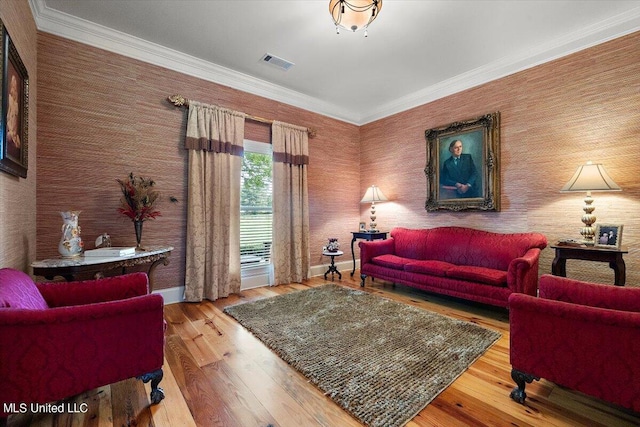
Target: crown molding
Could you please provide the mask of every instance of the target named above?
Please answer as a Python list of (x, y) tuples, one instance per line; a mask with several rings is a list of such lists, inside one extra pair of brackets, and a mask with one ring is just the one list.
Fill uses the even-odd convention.
[(373, 108), (361, 114), (318, 99), (182, 53), (97, 24), (48, 8), (43, 0), (29, 0), (38, 30), (192, 76), (287, 104), (356, 125), (363, 125), (509, 75), (640, 30), (640, 7), (606, 20), (520, 54), (513, 55), (439, 83)]
[(232, 88), (287, 104), (353, 124), (358, 124), (358, 118), (342, 107), (250, 76), (197, 58), (107, 27), (48, 8), (43, 0), (29, 0), (38, 30), (128, 57)]
[(553, 41), (552, 43), (542, 44), (529, 51), (506, 57), (487, 65), (459, 75), (409, 95), (397, 99), (376, 108), (360, 119), (361, 124), (369, 123), (436, 100), (507, 76), (597, 45), (635, 32), (640, 31), (640, 7), (628, 12), (618, 15)]

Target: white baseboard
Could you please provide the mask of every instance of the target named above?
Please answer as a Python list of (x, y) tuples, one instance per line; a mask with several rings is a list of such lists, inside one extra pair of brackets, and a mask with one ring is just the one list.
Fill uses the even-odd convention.
[[(182, 302), (184, 301), (184, 286), (176, 286), (178, 287), (167, 288), (154, 291), (153, 293), (159, 294), (163, 296), (165, 305)], [(349, 275), (353, 269), (353, 260), (347, 260), (349, 261), (336, 262), (335, 265), (340, 272), (344, 275)], [(311, 266), (310, 271), (310, 277), (323, 276), (328, 269), (328, 264)], [(267, 285), (257, 282), (260, 279), (244, 278), (243, 281), (242, 290), (265, 286)], [(359, 258), (356, 261), (356, 269), (359, 268)], [(333, 277), (337, 280), (337, 275)], [(247, 281), (244, 279), (250, 279)]]
[[(353, 260), (349, 259), (348, 261), (335, 262), (335, 265), (340, 273), (344, 276), (345, 274), (349, 275), (353, 270)], [(310, 270), (310, 277), (323, 276), (327, 271), (329, 267), (329, 264), (320, 265), (312, 266)], [(359, 259), (356, 259), (356, 269), (359, 268)], [(337, 278), (336, 274), (333, 278)], [(326, 277), (329, 279), (329, 276)]]
[(153, 291), (154, 294), (159, 294), (163, 296), (164, 300), (164, 304), (167, 305), (184, 301), (184, 292), (185, 286), (177, 286), (179, 287), (166, 288)]

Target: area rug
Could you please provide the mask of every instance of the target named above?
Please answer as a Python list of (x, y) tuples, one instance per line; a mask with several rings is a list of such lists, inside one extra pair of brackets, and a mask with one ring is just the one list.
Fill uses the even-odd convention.
[(500, 337), (499, 333), (468, 322), (461, 321), (363, 292), (334, 285), (326, 285), (229, 307), (224, 310), (314, 384), (333, 400), (367, 426), (376, 427), (403, 426), (458, 377)]

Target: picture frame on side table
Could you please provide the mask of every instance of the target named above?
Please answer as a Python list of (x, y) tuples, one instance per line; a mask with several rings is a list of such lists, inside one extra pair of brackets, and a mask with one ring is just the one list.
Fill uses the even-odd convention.
[(596, 224), (594, 241), (595, 239), (594, 247), (606, 248), (621, 249), (623, 225), (619, 224)]
[(365, 232), (366, 230), (366, 223), (364, 222), (359, 222), (359, 231), (361, 232)]
[(500, 211), (500, 160), (499, 156), (500, 130), (500, 112), (493, 112), (473, 119), (452, 123), (447, 126), (425, 130), (427, 160), (424, 172), (427, 178), (427, 199), (425, 205), (426, 211), (447, 210), (456, 211), (469, 210)]
[(2, 68), (0, 76), (0, 85), (2, 92), (2, 98), (0, 131), (0, 170), (22, 178), (27, 178), (28, 162), (29, 80), (27, 70), (2, 21), (0, 21), (0, 57), (2, 61)]

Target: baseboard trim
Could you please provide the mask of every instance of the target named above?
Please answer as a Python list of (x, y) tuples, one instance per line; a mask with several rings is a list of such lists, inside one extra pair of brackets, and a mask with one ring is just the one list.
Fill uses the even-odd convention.
[[(184, 294), (185, 286), (176, 286), (178, 287), (166, 288), (153, 291), (154, 294), (159, 294), (163, 296), (165, 305), (184, 302)], [(353, 260), (337, 262), (335, 264), (338, 269), (343, 275), (350, 274), (353, 269)], [(328, 264), (322, 264), (320, 265), (311, 266), (310, 271), (310, 277), (323, 276), (328, 269)], [(358, 269), (360, 261), (357, 258), (356, 263), (356, 269)], [(244, 290), (259, 286), (251, 285), (248, 287), (242, 289)], [(335, 275), (333, 279), (336, 279)]]
[(164, 304), (167, 305), (184, 301), (184, 294), (185, 286), (177, 286), (179, 287), (166, 288), (153, 291), (154, 294), (158, 294), (162, 295), (164, 300)]

